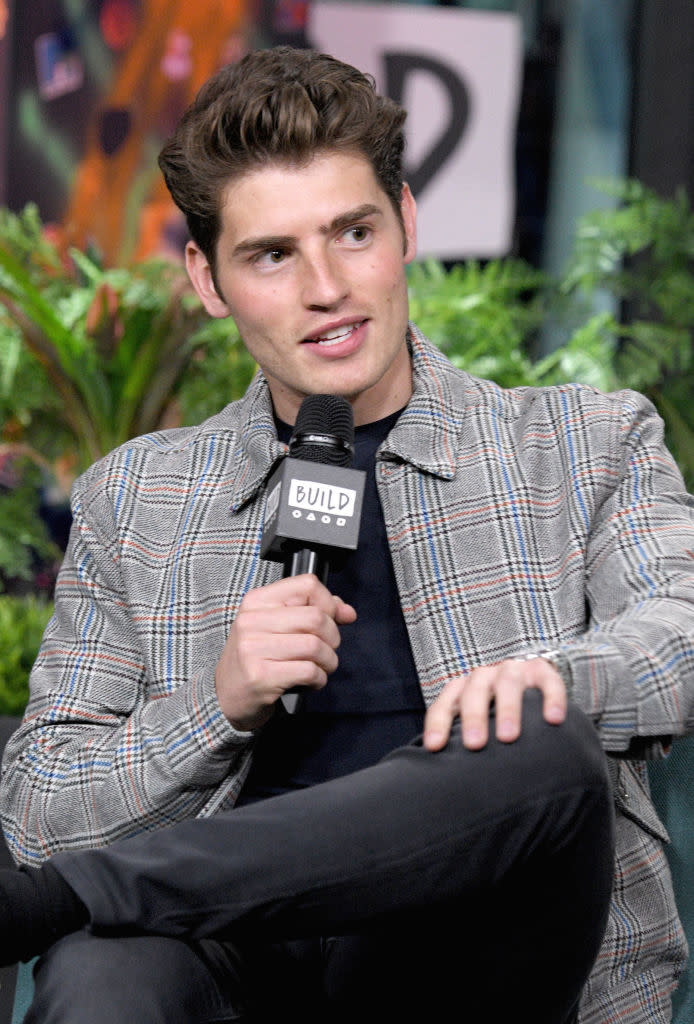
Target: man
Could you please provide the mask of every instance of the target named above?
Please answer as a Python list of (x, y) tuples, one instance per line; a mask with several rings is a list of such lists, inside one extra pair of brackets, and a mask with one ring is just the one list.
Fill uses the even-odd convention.
[[(455, 1001), (470, 1019), (548, 1022), (667, 1021), (671, 993), (686, 953), (662, 848), (664, 833), (647, 796), (642, 759), (692, 725), (693, 529), (689, 502), (650, 405), (632, 392), (607, 397), (580, 386), (507, 392), (458, 371), (407, 320), (406, 264), (416, 255), (416, 204), (401, 176), (404, 113), (356, 70), (325, 56), (282, 48), (252, 54), (210, 80), (161, 154), (162, 170), (191, 231), (185, 257), (191, 281), (211, 316), (232, 316), (261, 371), (244, 398), (200, 426), (137, 439), (96, 465), (74, 487), (72, 535), (24, 722), (6, 755), (1, 789), (6, 836), (23, 871), (4, 875), (5, 960), (40, 954), (31, 1021), (182, 1020), (413, 1020), (440, 1016)], [(357, 426), (355, 463), (369, 474), (359, 551), (323, 585), (311, 574), (282, 578), (281, 566), (258, 558), (268, 476), (282, 456), (304, 397), (324, 393), (347, 397)], [(279, 698), (298, 688), (302, 709), (288, 716)]]

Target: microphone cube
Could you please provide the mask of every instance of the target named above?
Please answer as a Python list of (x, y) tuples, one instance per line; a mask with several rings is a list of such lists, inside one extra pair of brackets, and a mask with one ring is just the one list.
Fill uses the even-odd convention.
[(357, 548), (366, 475), (365, 471), (287, 457), (280, 464), (268, 481), (263, 534), (261, 542), (261, 557), (281, 561), (289, 551), (300, 546), (353, 550)]

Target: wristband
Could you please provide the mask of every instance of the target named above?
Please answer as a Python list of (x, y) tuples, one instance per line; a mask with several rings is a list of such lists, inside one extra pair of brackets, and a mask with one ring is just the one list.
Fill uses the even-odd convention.
[(516, 656), (513, 660), (522, 661), (530, 661), (540, 658), (550, 663), (558, 673), (568, 688), (570, 680), (570, 676), (568, 662), (564, 653), (558, 648), (553, 648), (530, 652)]

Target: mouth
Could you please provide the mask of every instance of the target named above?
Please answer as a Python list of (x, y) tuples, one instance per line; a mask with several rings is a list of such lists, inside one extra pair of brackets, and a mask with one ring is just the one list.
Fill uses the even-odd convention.
[(304, 339), (304, 343), (318, 344), (321, 347), (330, 347), (345, 343), (367, 320), (361, 320), (345, 324)]

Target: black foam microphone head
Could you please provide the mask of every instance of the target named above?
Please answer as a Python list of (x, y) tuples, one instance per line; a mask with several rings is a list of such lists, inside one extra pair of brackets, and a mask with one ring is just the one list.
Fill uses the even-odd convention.
[(354, 450), (354, 427), (352, 407), (345, 398), (335, 395), (317, 394), (307, 396), (300, 407), (289, 445), (289, 454), (292, 458), (306, 460), (336, 466), (348, 467), (352, 465)]

